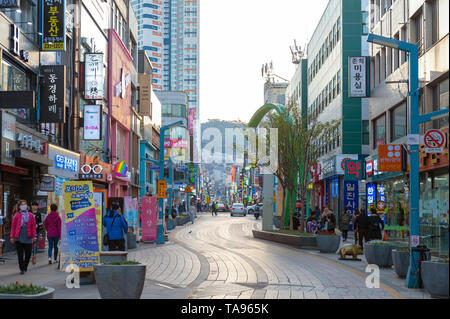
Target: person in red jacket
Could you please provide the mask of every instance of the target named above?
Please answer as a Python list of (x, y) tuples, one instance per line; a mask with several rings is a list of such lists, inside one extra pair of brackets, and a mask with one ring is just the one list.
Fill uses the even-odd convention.
[(57, 263), (58, 249), (58, 243), (61, 237), (61, 219), (57, 210), (58, 208), (56, 204), (52, 204), (50, 207), (51, 213), (44, 219), (44, 225), (47, 232), (47, 237), (49, 245), (48, 246), (48, 254), (49, 264), (52, 264), (52, 248), (54, 252), (54, 262)]
[(18, 208), (19, 210), (13, 217), (11, 228), (11, 234), (10, 239), (11, 243), (16, 245), (17, 252), (20, 271), (22, 275), (27, 271), (27, 269), (31, 255), (32, 248), (32, 244), (36, 241), (36, 222), (34, 216), (28, 209), (27, 201), (21, 199), (18, 203)]

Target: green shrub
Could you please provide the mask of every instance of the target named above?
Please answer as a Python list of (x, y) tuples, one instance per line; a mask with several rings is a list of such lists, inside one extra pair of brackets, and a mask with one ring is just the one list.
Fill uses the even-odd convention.
[(44, 292), (47, 291), (47, 288), (39, 286), (33, 286), (31, 282), (29, 286), (24, 283), (20, 285), (17, 281), (16, 283), (12, 283), (7, 286), (4, 286), (0, 285), (0, 294), (15, 294), (34, 295), (39, 294)]
[(445, 258), (441, 258), (439, 259), (435, 262), (442, 263), (449, 263), (449, 258), (443, 259)]
[(124, 260), (126, 261), (121, 261), (105, 263), (105, 265), (136, 265), (141, 263), (136, 261), (132, 261)]
[(409, 247), (405, 246), (400, 246), (402, 247), (398, 247), (397, 246), (396, 251), (403, 252), (409, 252)]
[(366, 244), (375, 245), (380, 245), (389, 246), (393, 246), (393, 243), (384, 241), (374, 240), (375, 241), (370, 241)]

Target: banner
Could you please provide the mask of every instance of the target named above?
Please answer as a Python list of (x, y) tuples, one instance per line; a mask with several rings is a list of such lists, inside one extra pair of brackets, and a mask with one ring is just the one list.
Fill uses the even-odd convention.
[(95, 203), (92, 182), (88, 181), (70, 181), (63, 184), (64, 200), (64, 225), (67, 241), (68, 253), (69, 257), (67, 262), (77, 265), (80, 271), (93, 271), (93, 265), (100, 263), (99, 234), (98, 228), (101, 226), (101, 216), (97, 216), (95, 207)]
[(102, 105), (84, 105), (84, 114), (83, 137), (84, 140), (102, 140)]
[(138, 210), (137, 199), (130, 196), (125, 196), (124, 199), (124, 215), (129, 227), (138, 227), (139, 225), (138, 214)]
[(101, 251), (102, 243), (102, 224), (103, 215), (104, 199), (104, 193), (100, 192), (94, 192), (94, 199), (95, 205), (96, 217), (98, 228), (97, 226), (98, 241), (99, 251)]
[(85, 99), (90, 100), (102, 100), (104, 97), (104, 82), (105, 78), (104, 76), (103, 57), (103, 53), (85, 53), (85, 89), (84, 91)]
[(49, 66), (41, 66), (41, 73), (43, 77), (41, 84), (40, 103), (41, 101), (40, 110), (40, 123), (65, 123), (65, 108), (66, 86), (66, 70), (64, 65), (51, 65)]
[(349, 77), (348, 86), (349, 84), (348, 90), (349, 98), (364, 98), (368, 97), (367, 64), (367, 57), (360, 56), (354, 57), (350, 56), (348, 59), (348, 71)]
[(155, 242), (157, 238), (157, 212), (158, 214), (157, 205), (157, 201), (156, 197), (142, 197), (141, 202), (141, 208), (142, 230), (142, 240), (145, 242)]
[(66, 15), (66, 0), (47, 0), (42, 2), (42, 49), (44, 51), (65, 51), (66, 35), (66, 27), (65, 23)]
[(196, 116), (196, 109), (194, 108), (190, 108), (189, 111), (189, 134), (192, 135), (194, 134), (194, 127)]

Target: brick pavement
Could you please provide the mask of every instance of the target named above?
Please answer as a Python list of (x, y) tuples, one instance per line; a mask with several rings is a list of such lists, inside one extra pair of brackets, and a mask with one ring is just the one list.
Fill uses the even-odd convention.
[[(231, 218), (228, 214), (221, 214), (217, 217), (202, 213), (200, 217), (193, 225), (189, 223), (172, 231), (170, 235), (170, 241), (164, 245), (140, 244), (137, 249), (129, 251), (128, 260), (136, 260), (147, 265), (146, 279), (142, 298), (161, 299), (182, 298), (215, 299), (322, 299), (431, 298), (424, 290), (411, 290), (404, 287), (404, 279), (397, 278), (392, 269), (380, 269), (382, 285), (380, 289), (368, 289), (365, 284), (365, 270), (366, 264), (362, 255), (362, 261), (340, 261), (337, 254), (324, 254), (314, 251), (307, 251), (253, 238), (251, 229), (261, 227), (261, 221), (256, 221), (252, 216)], [(57, 270), (55, 265), (48, 265), (46, 253), (39, 253), (37, 265), (29, 267), (29, 271), (24, 275), (19, 274), (15, 254), (9, 255), (5, 265), (0, 264), (0, 284), (6, 284), (17, 280), (50, 286), (56, 289), (55, 298), (100, 298), (95, 285), (84, 285), (79, 289), (69, 289), (65, 287), (66, 274)]]

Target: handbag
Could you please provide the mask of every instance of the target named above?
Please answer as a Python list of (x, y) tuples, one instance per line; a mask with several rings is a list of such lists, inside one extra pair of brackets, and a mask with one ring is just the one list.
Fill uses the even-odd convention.
[[(103, 245), (105, 245), (105, 246), (109, 244), (108, 230), (107, 228), (107, 232), (103, 237)], [(111, 224), (111, 228), (113, 224), (116, 217), (117, 217), (116, 215), (113, 219), (112, 223)]]

